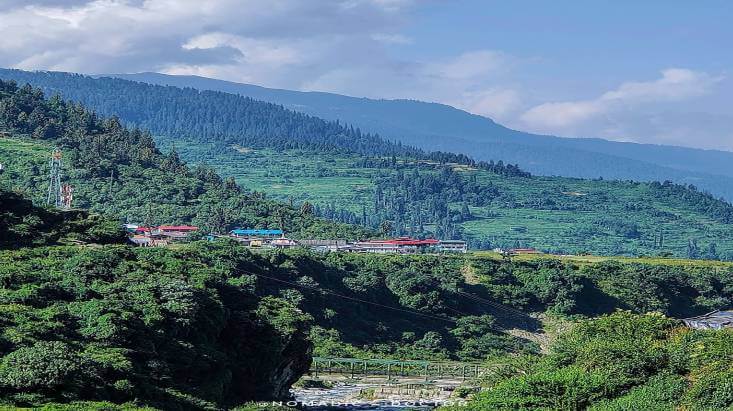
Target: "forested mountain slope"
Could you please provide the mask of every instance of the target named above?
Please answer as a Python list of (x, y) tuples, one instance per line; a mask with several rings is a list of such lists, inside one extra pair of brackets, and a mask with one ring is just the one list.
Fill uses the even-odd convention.
[[(728, 234), (731, 227), (731, 205), (690, 188), (675, 185), (533, 177), (514, 166), (498, 163), (476, 163), (464, 156), (441, 153), (426, 153), (362, 135), (362, 141), (376, 140), (375, 155), (366, 155), (359, 145), (351, 147), (344, 135), (352, 129), (292, 113), (275, 106), (223, 93), (207, 93), (110, 79), (98, 79), (50, 72), (46, 77), (73, 84), (108, 108), (134, 109), (134, 115), (157, 127), (166, 135), (157, 138), (169, 147), (176, 144), (185, 161), (206, 162), (241, 185), (295, 203), (309, 202), (317, 215), (382, 231), (384, 235), (409, 235), (467, 239), (479, 248), (529, 246), (560, 253), (590, 252), (599, 254), (626, 255), (670, 253), (693, 258), (733, 258), (733, 242)], [(68, 157), (73, 168), (68, 175), (80, 185), (77, 205), (109, 211), (135, 222), (168, 222), (191, 221), (215, 232), (233, 225), (280, 226), (280, 218), (271, 211), (278, 206), (259, 200), (258, 196), (239, 193), (234, 181), (223, 181), (207, 167), (183, 168), (178, 154), (148, 154), (154, 145), (151, 136), (138, 131), (127, 131), (113, 118), (95, 125), (106, 138), (77, 140), (74, 136), (57, 140), (79, 152)], [(21, 144), (3, 144), (10, 150), (33, 151), (35, 155), (9, 155), (11, 168), (32, 172), (9, 171), (19, 186), (41, 194), (43, 165), (56, 135), (55, 128), (52, 114), (35, 113), (31, 103), (22, 116), (15, 107), (4, 111), (16, 133), (37, 137)], [(293, 224), (285, 228), (297, 235), (356, 237), (364, 233), (337, 229), (286, 207), (284, 213)], [(300, 134), (300, 120), (326, 127), (309, 130), (307, 139)], [(243, 110), (236, 129), (225, 121), (238, 107)], [(339, 137), (332, 140), (322, 134), (333, 128)], [(47, 108), (63, 103), (60, 99), (52, 99)], [(18, 92), (27, 96), (36, 92), (23, 88)], [(183, 130), (188, 121), (195, 132)], [(265, 122), (271, 113), (277, 121)], [(398, 157), (393, 150), (405, 150)], [(271, 134), (280, 128), (284, 134)]]
[(515, 247), (524, 246), (559, 253), (589, 253), (607, 255), (654, 255), (670, 253), (680, 257), (733, 259), (733, 243), (730, 239), (732, 205), (699, 191), (670, 183), (649, 183), (498, 174), (490, 171), (458, 164), (443, 164), (415, 160), (370, 158), (356, 155), (300, 150), (279, 151), (230, 147), (224, 150), (219, 147), (191, 143), (180, 145), (181, 155), (193, 161), (202, 161), (212, 165), (223, 175), (232, 176), (244, 187), (269, 193), (273, 198), (314, 205), (315, 213), (334, 220), (365, 225), (382, 231), (386, 220), (390, 235), (430, 236), (467, 239), (473, 248)]
[(65, 164), (62, 170), (64, 181), (74, 185), (74, 206), (134, 223), (155, 224), (193, 223), (208, 231), (222, 232), (235, 226), (283, 228), (294, 235), (336, 237), (354, 237), (367, 235), (365, 231), (325, 221), (282, 204), (268, 200), (260, 193), (245, 193), (231, 180), (224, 180), (211, 169), (203, 166), (192, 169), (186, 166), (174, 151), (164, 155), (159, 151), (149, 133), (123, 127), (117, 118), (101, 118), (77, 104), (67, 103), (59, 98), (45, 99), (42, 92), (29, 86), (19, 88), (14, 83), (0, 82), (0, 129), (5, 137), (0, 137), (0, 159), (7, 171), (0, 176), (0, 184), (8, 188), (18, 190), (40, 203), (46, 196), (48, 172), (47, 162), (54, 147), (62, 148)]
[(22, 85), (27, 83), (40, 88), (49, 96), (59, 95), (67, 100), (79, 102), (100, 114), (118, 117), (128, 125), (148, 130), (154, 134), (159, 142), (169, 140), (173, 142), (186, 138), (199, 142), (216, 143), (222, 146), (237, 144), (248, 147), (285, 149), (292, 148), (304, 148), (322, 151), (350, 152), (375, 156), (403, 156), (441, 161), (476, 163), (467, 156), (443, 152), (428, 152), (398, 143), (391, 142), (334, 121), (327, 121), (285, 109), (281, 106), (227, 93), (159, 86), (111, 78), (94, 78), (76, 74), (53, 72), (43, 72), (33, 73), (14, 70), (0, 70), (0, 77), (18, 81)]
[(649, 181), (671, 180), (680, 183), (691, 184), (733, 200), (733, 153), (728, 152), (656, 145), (617, 142), (590, 138), (578, 139), (539, 135), (509, 129), (485, 117), (474, 115), (446, 105), (409, 100), (377, 100), (317, 92), (303, 92), (273, 89), (194, 76), (176, 76), (153, 73), (115, 74), (111, 76), (150, 83), (228, 92), (282, 105), (293, 110), (330, 120), (339, 120), (392, 140), (430, 150), (437, 150), (467, 154), (479, 160), (501, 159), (536, 174), (578, 177)]

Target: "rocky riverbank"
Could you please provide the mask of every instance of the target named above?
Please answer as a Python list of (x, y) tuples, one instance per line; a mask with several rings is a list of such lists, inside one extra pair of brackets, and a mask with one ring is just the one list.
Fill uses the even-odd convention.
[(343, 379), (342, 380), (330, 381), (322, 387), (316, 388), (295, 388), (291, 390), (296, 402), (310, 411), (331, 410), (377, 410), (381, 411), (396, 410), (431, 410), (441, 405), (458, 404), (464, 400), (451, 398), (454, 390), (461, 383), (457, 381), (435, 381), (427, 382), (420, 380), (414, 380), (386, 381), (382, 379), (364, 379), (358, 381)]

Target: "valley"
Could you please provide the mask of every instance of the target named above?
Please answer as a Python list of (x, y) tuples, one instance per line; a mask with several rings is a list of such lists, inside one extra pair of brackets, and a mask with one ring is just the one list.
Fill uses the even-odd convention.
[[(307, 119), (319, 130), (337, 130), (329, 144), (314, 137), (303, 145), (287, 135), (253, 145), (255, 134), (241, 141), (215, 140), (204, 146), (124, 126), (118, 118), (98, 116), (81, 105), (43, 96), (39, 90), (0, 82), (0, 153), (5, 171), (0, 177), (0, 249), (0, 398), (2, 406), (98, 409), (216, 409), (261, 410), (257, 401), (287, 401), (290, 387), (312, 369), (315, 357), (474, 364), (497, 369), (496, 374), (475, 376), (466, 384), (482, 389), (455, 388), (455, 396), (468, 395), (464, 409), (541, 407), (576, 408), (650, 402), (713, 407), (732, 403), (725, 397), (730, 372), (729, 331), (700, 331), (683, 328), (679, 319), (729, 307), (733, 302), (733, 270), (728, 262), (703, 260), (706, 245), (717, 253), (729, 252), (730, 205), (691, 188), (667, 183), (645, 183), (532, 176), (512, 164), (479, 162), (452, 153), (430, 153), (382, 141), (382, 146), (349, 150), (339, 127)], [(206, 233), (224, 233), (235, 226), (281, 229), (299, 238), (364, 239), (403, 234), (442, 237), (464, 236), (494, 244), (547, 245), (547, 251), (577, 250), (580, 243), (605, 256), (505, 255), (494, 253), (386, 255), (312, 251), (304, 248), (252, 251), (229, 239), (193, 241), (166, 247), (133, 247), (121, 234), (124, 221), (200, 225)], [(64, 182), (74, 186), (74, 210), (44, 208), (50, 153), (59, 147)], [(668, 258), (684, 256), (692, 245), (695, 238), (698, 259)], [(717, 355), (698, 351), (701, 345), (715, 347)], [(313, 213), (301, 205), (312, 201)]]
[[(469, 240), (472, 247), (480, 249), (530, 247), (557, 254), (640, 255), (656, 256), (667, 252), (679, 257), (690, 257), (690, 246), (693, 241), (699, 258), (723, 258), (733, 251), (728, 224), (714, 213), (701, 212), (700, 201), (717, 201), (700, 193), (689, 192), (680, 186), (628, 182), (533, 176), (529, 177), (506, 176), (459, 164), (446, 164), (458, 178), (477, 182), (480, 187), (492, 190), (482, 195), (494, 198), (475, 199), (468, 191), (457, 196), (449, 192), (450, 188), (434, 190), (431, 195), (447, 198), (455, 237)], [(299, 204), (306, 202), (316, 205), (318, 214), (342, 222), (362, 224), (366, 213), (368, 226), (377, 229), (383, 220), (400, 220), (400, 214), (383, 213), (383, 209), (398, 206), (374, 204), (378, 189), (404, 203), (403, 226), (396, 229), (396, 235), (443, 235), (447, 230), (440, 228), (441, 220), (427, 210), (413, 211), (410, 194), (418, 195), (411, 186), (414, 175), (438, 175), (444, 166), (430, 162), (398, 159), (396, 163), (371, 161), (355, 154), (326, 153), (307, 150), (287, 150), (223, 148), (186, 142), (162, 140), (163, 147), (175, 146), (183, 158), (211, 165), (222, 175), (233, 177), (244, 188), (266, 193), (277, 200)], [(404, 175), (408, 189), (389, 180), (396, 171)]]
[[(528, 133), (506, 127), (489, 118), (471, 113), (443, 104), (401, 99), (392, 100), (359, 98), (329, 93), (274, 89), (198, 76), (170, 75), (149, 72), (132, 74), (110, 74), (111, 77), (153, 84), (226, 92), (282, 105), (289, 109), (332, 121), (339, 120), (391, 140), (418, 147), (428, 151), (437, 150), (468, 154), (478, 160), (499, 160), (518, 165), (534, 174), (586, 178), (591, 179), (601, 177), (610, 180), (664, 181), (669, 180), (682, 184), (692, 184), (729, 200), (733, 199), (733, 171), (730, 167), (733, 155), (724, 151), (611, 141), (595, 138), (566, 138)], [(20, 73), (12, 73), (19, 79), (30, 80), (38, 77)]]
[(0, 411), (733, 411), (733, 89), (732, 8), (726, 0), (700, 2), (409, 0), (6, 0), (0, 2)]

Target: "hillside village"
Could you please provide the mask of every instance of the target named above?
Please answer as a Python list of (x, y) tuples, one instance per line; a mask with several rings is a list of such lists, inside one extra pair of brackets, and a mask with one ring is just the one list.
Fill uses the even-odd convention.
[(408, 237), (402, 237), (379, 240), (350, 241), (339, 239), (326, 240), (316, 239), (294, 239), (287, 237), (285, 231), (278, 229), (262, 229), (240, 228), (234, 229), (226, 234), (211, 234), (201, 235), (199, 227), (188, 225), (162, 225), (155, 227), (149, 227), (132, 224), (124, 224), (123, 227), (128, 234), (129, 241), (136, 245), (144, 247), (166, 246), (176, 243), (186, 242), (196, 238), (201, 238), (211, 241), (226, 239), (231, 239), (248, 248), (267, 248), (282, 249), (302, 247), (322, 252), (342, 252), (388, 254), (445, 253), (466, 253), (468, 249), (467, 242), (460, 240), (415, 239)]

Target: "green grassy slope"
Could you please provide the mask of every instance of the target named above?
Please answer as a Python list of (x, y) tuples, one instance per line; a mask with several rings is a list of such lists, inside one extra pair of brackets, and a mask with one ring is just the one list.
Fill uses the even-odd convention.
[[(564, 253), (588, 252), (609, 255), (656, 255), (667, 252), (683, 257), (687, 257), (690, 241), (696, 242), (698, 258), (711, 257), (709, 248), (714, 244), (717, 257), (733, 259), (733, 239), (730, 235), (733, 225), (697, 201), (705, 196), (676, 186), (642, 183), (551, 177), (509, 177), (463, 166), (453, 166), (456, 172), (467, 179), (474, 177), (480, 185), (495, 187), (500, 194), (483, 206), (469, 206), (471, 217), (459, 223), (464, 237), (479, 246), (530, 246), (549, 251)], [(347, 210), (360, 216), (364, 206), (368, 214), (374, 214), (375, 177), (394, 174), (391, 167), (362, 167), (363, 158), (355, 155), (301, 151), (258, 150), (234, 146), (223, 149), (178, 142), (176, 146), (184, 158), (205, 162), (225, 176), (233, 176), (242, 187), (265, 192), (275, 198), (296, 203), (307, 201), (321, 206)], [(438, 169), (423, 165), (419, 167), (421, 173), (439, 173)], [(449, 203), (454, 212), (462, 208), (461, 201)], [(413, 165), (401, 170), (406, 174), (418, 166)], [(707, 198), (727, 210), (727, 204)], [(429, 221), (424, 224), (428, 231), (432, 228)], [(660, 234), (663, 242), (659, 247)]]

